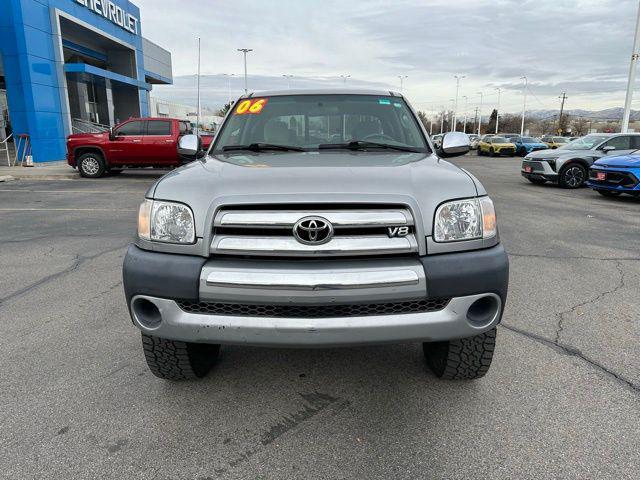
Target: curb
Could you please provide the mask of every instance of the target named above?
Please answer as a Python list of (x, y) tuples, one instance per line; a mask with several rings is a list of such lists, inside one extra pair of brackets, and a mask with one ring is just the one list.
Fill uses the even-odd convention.
[(14, 179), (19, 180), (73, 180), (81, 178), (78, 174), (58, 174), (36, 175), (22, 175), (18, 174), (11, 177)]
[(3, 175), (5, 176), (0, 176), (0, 183), (3, 182), (11, 181), (16, 180), (16, 178), (12, 176), (8, 175)]

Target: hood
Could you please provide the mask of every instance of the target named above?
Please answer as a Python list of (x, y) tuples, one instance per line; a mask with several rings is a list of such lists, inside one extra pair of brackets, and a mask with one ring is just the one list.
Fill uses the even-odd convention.
[(109, 132), (104, 132), (100, 133), (84, 133), (72, 134), (67, 137), (67, 140), (77, 140), (96, 139), (107, 138), (109, 134)]
[(636, 168), (640, 168), (640, 154), (636, 155), (628, 155), (607, 157), (596, 161), (593, 165), (608, 167), (617, 167)]
[(437, 206), (445, 200), (477, 196), (478, 191), (472, 177), (459, 168), (431, 154), (396, 152), (327, 152), (241, 154), (221, 155), (193, 162), (162, 177), (148, 193), (158, 199), (181, 201), (191, 206), (196, 217), (197, 233), (201, 237), (204, 225), (210, 225), (213, 214), (217, 207), (224, 204), (325, 203), (366, 203), (407, 204), (420, 217), (426, 234), (431, 235), (431, 224)]
[(543, 150), (538, 150), (527, 155), (527, 158), (534, 159), (555, 159), (565, 155), (574, 155), (583, 156), (585, 152), (584, 150), (580, 151), (575, 150), (557, 149), (548, 149)]
[(523, 143), (523, 145), (525, 145), (529, 147), (543, 147), (546, 149), (548, 148), (546, 144), (542, 142), (531, 142), (527, 143)]

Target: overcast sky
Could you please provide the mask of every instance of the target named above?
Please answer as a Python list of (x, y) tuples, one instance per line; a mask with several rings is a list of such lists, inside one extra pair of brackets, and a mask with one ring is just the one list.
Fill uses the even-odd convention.
[[(174, 76), (194, 74), (196, 67), (196, 37), (202, 37), (202, 74), (212, 75), (203, 89), (204, 104), (218, 103), (227, 97), (227, 80), (221, 73), (234, 73), (231, 95), (236, 97), (242, 90), (242, 55), (235, 50), (242, 47), (255, 49), (248, 56), (250, 89), (287, 88), (287, 80), (281, 75), (292, 74), (291, 86), (299, 88), (341, 85), (340, 75), (351, 75), (346, 84), (353, 86), (379, 86), (399, 90), (399, 75), (407, 75), (404, 91), (417, 109), (438, 110), (455, 96), (455, 74), (467, 76), (460, 82), (460, 107), (468, 95), (469, 111), (479, 103), (478, 91), (484, 91), (486, 109), (497, 104), (497, 86), (503, 89), (501, 110), (516, 112), (522, 108), (522, 76), (527, 75), (530, 85), (528, 109), (554, 109), (559, 107), (558, 95), (567, 91), (567, 108), (597, 109), (623, 106), (638, 0), (535, 0), (529, 1), (483, 0), (366, 0), (231, 0), (133, 0), (141, 9), (143, 35), (172, 52)], [(154, 88), (154, 95), (167, 98), (194, 98), (195, 81), (183, 78), (172, 87)], [(640, 107), (639, 91), (633, 107)]]

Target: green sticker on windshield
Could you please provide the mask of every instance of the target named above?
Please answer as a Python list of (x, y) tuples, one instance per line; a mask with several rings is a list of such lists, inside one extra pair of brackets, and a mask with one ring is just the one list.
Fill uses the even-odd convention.
[(399, 103), (394, 103), (393, 105), (395, 106), (393, 107), (400, 108), (403, 106)]
[(391, 105), (391, 101), (387, 99), (379, 99), (378, 102), (379, 104), (384, 105)]

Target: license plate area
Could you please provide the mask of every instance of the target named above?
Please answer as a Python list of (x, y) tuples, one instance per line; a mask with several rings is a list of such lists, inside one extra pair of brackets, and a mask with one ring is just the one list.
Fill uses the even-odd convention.
[(524, 168), (525, 172), (528, 173), (532, 173), (532, 167), (530, 165), (526, 165)]
[(606, 181), (606, 172), (597, 172), (596, 177), (597, 180), (600, 181)]

